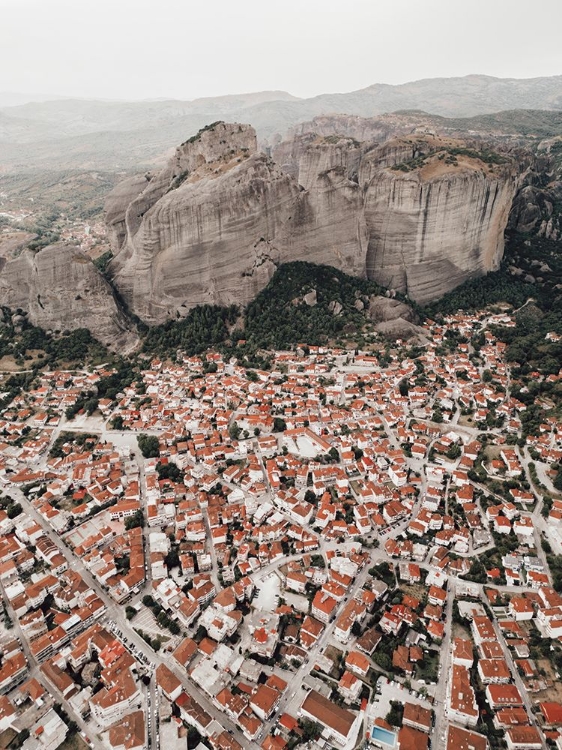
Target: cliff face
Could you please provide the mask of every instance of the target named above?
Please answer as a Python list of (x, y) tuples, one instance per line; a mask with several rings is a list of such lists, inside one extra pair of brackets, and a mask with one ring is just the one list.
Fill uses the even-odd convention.
[[(335, 266), (351, 274), (367, 276), (425, 302), (444, 294), (466, 278), (496, 268), (503, 252), (503, 233), (519, 178), (513, 159), (481, 157), (461, 142), (425, 135), (408, 135), (382, 144), (331, 134), (303, 133), (277, 147), (274, 161), (258, 152), (253, 128), (244, 125), (217, 123), (180, 146), (164, 171), (123, 182), (108, 198), (106, 209), (116, 254), (109, 268), (114, 283), (132, 310), (150, 325), (183, 315), (193, 306), (205, 303), (246, 305), (269, 280), (277, 264), (298, 259)], [(352, 118), (353, 133), (359, 134), (362, 125)]]
[[(180, 147), (164, 171), (143, 183), (130, 181), (109, 196), (105, 209), (117, 252), (109, 268), (114, 283), (132, 310), (149, 324), (184, 315), (191, 307), (200, 304), (246, 304), (265, 286), (279, 263), (304, 258), (312, 262), (332, 264), (356, 274), (363, 273), (367, 234), (362, 228), (360, 190), (338, 168), (330, 169), (331, 161), (324, 160), (325, 171), (317, 177), (310, 190), (304, 190), (293, 177), (280, 169), (267, 157), (258, 153), (255, 132), (248, 126), (219, 123)], [(129, 194), (138, 187), (142, 189), (132, 201)]]
[(136, 335), (131, 332), (127, 321), (115, 302), (111, 288), (95, 267), (89, 258), (76, 248), (66, 245), (52, 245), (36, 253), (26, 249), (17, 258), (0, 258), (0, 305), (15, 309), (20, 308), (27, 311), (31, 322), (47, 330), (72, 330), (80, 328), (89, 328), (93, 335), (109, 347), (126, 352), (132, 350), (137, 342)]
[(360, 180), (365, 190), (364, 214), (368, 230), (367, 275), (383, 285), (405, 292), (414, 300), (424, 303), (441, 296), (469, 278), (497, 269), (503, 253), (504, 232), (518, 182), (512, 163), (490, 164), (463, 154), (452, 157), (451, 145), (447, 144), (449, 156), (444, 156), (445, 151), (417, 157), (418, 166), (408, 171), (377, 164), (376, 153), (373, 160), (367, 158), (362, 166)]

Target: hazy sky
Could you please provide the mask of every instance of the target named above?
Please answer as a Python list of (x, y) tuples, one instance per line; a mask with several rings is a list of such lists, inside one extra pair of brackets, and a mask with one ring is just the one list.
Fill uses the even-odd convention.
[(197, 97), (281, 88), (299, 96), (358, 89), (377, 82), (400, 83), (421, 78), (482, 73), (503, 77), (529, 77), (562, 74), (562, 0), (309, 0), (115, 0), (0, 0), (0, 91), (25, 92), (107, 98)]

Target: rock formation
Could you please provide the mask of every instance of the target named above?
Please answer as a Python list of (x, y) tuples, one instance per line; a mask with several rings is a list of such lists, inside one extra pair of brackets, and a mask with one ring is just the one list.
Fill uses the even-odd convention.
[(131, 330), (128, 322), (115, 301), (111, 287), (99, 272), (88, 257), (75, 247), (60, 244), (47, 247), (36, 253), (26, 248), (18, 257), (0, 257), (0, 305), (16, 310), (20, 308), (26, 311), (32, 323), (47, 330), (73, 330), (86, 327), (103, 343), (112, 348), (125, 352), (132, 350), (137, 342), (137, 336)]
[(531, 234), (551, 240), (559, 240), (562, 235), (562, 159), (562, 137), (543, 140), (537, 147), (537, 157), (531, 168), (524, 188), (520, 190), (514, 201), (509, 223), (510, 228), (524, 234)]
[[(362, 202), (358, 186), (338, 170), (327, 169), (317, 177), (313, 189), (307, 191), (290, 175), (278, 168), (270, 158), (258, 152), (255, 132), (250, 126), (217, 123), (180, 146), (164, 171), (143, 181), (134, 178), (112, 192), (106, 203), (106, 213), (117, 254), (109, 268), (113, 282), (132, 310), (149, 325), (184, 315), (190, 308), (199, 304), (246, 304), (266, 285), (280, 262), (302, 259), (334, 265), (356, 275), (364, 274), (366, 239), (361, 217)], [(138, 194), (130, 201), (130, 195), (138, 189)]]
[[(496, 268), (503, 253), (503, 234), (519, 179), (515, 160), (468, 148), (466, 143), (429, 135), (408, 135), (379, 144), (337, 135), (300, 134), (277, 148), (273, 160), (258, 152), (254, 129), (246, 125), (215, 123), (181, 145), (163, 171), (134, 178), (120, 185), (108, 198), (106, 210), (116, 255), (109, 268), (113, 282), (132, 311), (150, 325), (183, 315), (197, 304), (247, 304), (267, 282), (278, 264), (298, 259), (331, 265), (353, 275), (366, 276), (410, 295), (422, 303), (442, 295), (467, 278)], [(354, 133), (361, 126), (353, 119)]]
[(364, 159), (359, 180), (365, 187), (364, 213), (369, 235), (366, 262), (367, 275), (383, 285), (406, 293), (414, 300), (424, 303), (441, 296), (469, 278), (497, 269), (503, 254), (504, 233), (518, 182), (512, 163), (490, 164), (472, 156), (470, 150), (455, 156), (455, 147), (447, 143), (443, 150), (436, 143), (437, 151), (426, 156), (418, 156), (416, 168), (406, 171), (390, 167), (379, 168), (377, 154)]

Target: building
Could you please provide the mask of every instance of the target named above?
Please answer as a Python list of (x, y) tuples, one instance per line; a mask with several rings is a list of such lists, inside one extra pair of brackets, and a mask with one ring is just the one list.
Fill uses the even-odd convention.
[(338, 684), (338, 690), (345, 701), (352, 703), (358, 699), (363, 685), (362, 681), (358, 677), (347, 670), (345, 670)]
[(156, 670), (156, 677), (157, 683), (164, 695), (173, 703), (182, 693), (182, 686), (180, 681), (172, 671), (164, 664), (159, 664)]
[(141, 695), (138, 685), (133, 678), (129, 670), (125, 670), (111, 683), (92, 696), (89, 702), (92, 714), (98, 723), (104, 727), (108, 727), (118, 721), (122, 720), (124, 716), (128, 714), (133, 707), (140, 707)]
[(486, 688), (486, 695), (489, 705), (494, 711), (504, 707), (516, 707), (524, 705), (523, 700), (517, 687), (513, 684), (489, 684)]
[(479, 716), (479, 712), (474, 691), (470, 682), (470, 673), (465, 667), (458, 665), (453, 665), (452, 670), (452, 677), (448, 685), (446, 711), (448, 718), (461, 724), (472, 727), (477, 724)]
[(543, 740), (539, 731), (535, 726), (524, 725), (523, 726), (511, 727), (506, 730), (505, 739), (508, 750), (539, 750), (544, 747)]
[(318, 723), (322, 728), (322, 735), (326, 740), (335, 742), (343, 746), (352, 738), (358, 717), (349, 711), (341, 708), (315, 690), (311, 690), (305, 699), (299, 711), (300, 716)]
[(429, 709), (422, 706), (407, 702), (404, 704), (403, 725), (428, 733), (430, 733), (433, 725), (432, 718), (432, 711)]
[(268, 720), (278, 707), (281, 695), (277, 690), (267, 685), (263, 684), (257, 688), (250, 700), (250, 705), (255, 714), (263, 721)]
[(26, 679), (28, 672), (26, 659), (22, 651), (18, 651), (4, 658), (0, 672), (0, 694), (4, 694), (10, 691)]
[(487, 738), (481, 734), (458, 727), (450, 725), (448, 730), (446, 750), (489, 750), (489, 746)]
[(68, 732), (68, 728), (66, 724), (54, 710), (50, 708), (33, 726), (30, 730), (30, 735), (23, 745), (21, 750), (56, 750), (64, 741)]

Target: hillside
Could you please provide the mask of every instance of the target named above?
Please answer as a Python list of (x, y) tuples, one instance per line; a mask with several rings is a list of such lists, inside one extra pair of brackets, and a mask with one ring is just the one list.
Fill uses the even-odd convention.
[(362, 340), (365, 334), (379, 332), (390, 336), (401, 335), (409, 336), (418, 334), (415, 325), (418, 315), (414, 306), (397, 298), (390, 298), (384, 290), (374, 282), (354, 277), (328, 266), (298, 261), (280, 265), (267, 285), (245, 309), (205, 305), (196, 307), (181, 321), (172, 321), (146, 330), (143, 335), (143, 352), (163, 356), (172, 356), (179, 348), (191, 355), (200, 353), (210, 346), (226, 345), (233, 354), (255, 363), (258, 351), (265, 349), (286, 349), (303, 342), (317, 346), (332, 341)]

